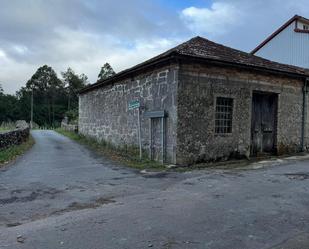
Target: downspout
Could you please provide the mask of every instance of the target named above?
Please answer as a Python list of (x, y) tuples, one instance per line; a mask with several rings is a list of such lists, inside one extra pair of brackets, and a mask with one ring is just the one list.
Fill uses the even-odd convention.
[(306, 145), (305, 141), (306, 135), (306, 129), (307, 111), (307, 96), (308, 90), (309, 78), (306, 78), (304, 82), (303, 91), (303, 111), (302, 128), (301, 145), (301, 149), (303, 153), (306, 149)]

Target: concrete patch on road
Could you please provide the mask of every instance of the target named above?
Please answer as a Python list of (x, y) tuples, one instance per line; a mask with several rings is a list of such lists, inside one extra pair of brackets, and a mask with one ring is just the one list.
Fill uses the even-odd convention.
[(64, 209), (58, 210), (52, 213), (51, 215), (59, 215), (67, 212), (79, 210), (88, 209), (94, 209), (107, 204), (113, 203), (117, 202), (112, 198), (109, 198), (99, 197), (101, 198), (97, 198), (94, 202), (81, 203), (83, 202), (73, 202), (70, 204)]
[(34, 189), (36, 190), (28, 189), (16, 189), (11, 191), (11, 196), (7, 198), (4, 198), (0, 199), (0, 204), (3, 205), (15, 203), (20, 202), (24, 203), (25, 202), (30, 202), (35, 200), (40, 197), (42, 197), (52, 199), (54, 198), (54, 196), (62, 192), (64, 192), (63, 191), (53, 188), (45, 188), (43, 189)]

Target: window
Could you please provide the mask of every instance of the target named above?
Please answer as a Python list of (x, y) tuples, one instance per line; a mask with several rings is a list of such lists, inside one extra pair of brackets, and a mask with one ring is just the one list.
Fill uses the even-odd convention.
[(216, 105), (215, 124), (215, 133), (218, 134), (225, 134), (232, 133), (232, 124), (233, 104), (233, 100), (234, 99), (230, 98), (217, 97), (216, 101)]
[(309, 30), (309, 26), (307, 25), (303, 25), (303, 30)]

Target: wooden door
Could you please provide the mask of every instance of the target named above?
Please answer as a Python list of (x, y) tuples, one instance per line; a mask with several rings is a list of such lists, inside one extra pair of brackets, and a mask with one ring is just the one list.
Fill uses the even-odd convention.
[(278, 99), (277, 94), (255, 93), (254, 92), (252, 102), (252, 119), (251, 140), (252, 138), (251, 147), (251, 152), (253, 155), (257, 155), (265, 153), (271, 153), (275, 152), (276, 134), (277, 105)]

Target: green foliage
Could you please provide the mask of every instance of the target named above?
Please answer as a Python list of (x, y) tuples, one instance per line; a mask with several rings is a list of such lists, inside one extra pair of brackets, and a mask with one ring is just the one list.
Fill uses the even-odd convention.
[(70, 68), (68, 68), (67, 71), (61, 73), (66, 89), (66, 93), (68, 97), (68, 106), (67, 110), (77, 109), (78, 107), (78, 91), (84, 87), (86, 86), (88, 78), (85, 74), (78, 75)]
[[(88, 77), (84, 74), (78, 75), (70, 68), (61, 73), (62, 79), (58, 78), (56, 73), (49, 65), (44, 65), (39, 67), (30, 79), (26, 83), (26, 85), (16, 92), (16, 95), (5, 94), (0, 83), (0, 123), (10, 121), (23, 120), (30, 121), (31, 115), (31, 100), (33, 95), (33, 121), (40, 126), (49, 127), (56, 127), (60, 126), (61, 122), (66, 114), (71, 122), (78, 119), (78, 91), (88, 84)], [(109, 77), (115, 73), (109, 64), (107, 62), (101, 69), (101, 77)]]
[(3, 91), (0, 91), (0, 123), (4, 122), (5, 121), (12, 121), (17, 120), (20, 114), (19, 106), (17, 97), (12, 95), (4, 94)]
[(64, 88), (64, 83), (58, 78), (56, 72), (50, 67), (46, 65), (40, 67), (26, 84), (26, 88), (29, 90), (33, 90), (37, 92), (41, 92), (46, 93), (52, 95), (56, 90), (60, 90)]
[(63, 78), (63, 82), (64, 82), (66, 87), (68, 87), (70, 91), (71, 91), (75, 94), (77, 94), (77, 91), (84, 87), (86, 85), (88, 78), (85, 74), (78, 75), (70, 68), (68, 68), (67, 71), (61, 73), (61, 74)]
[(72, 109), (68, 111), (65, 113), (65, 116), (69, 117), (68, 118), (69, 123), (77, 123), (78, 117), (78, 109)]
[(98, 80), (104, 80), (113, 76), (114, 74), (115, 76), (115, 72), (109, 63), (105, 63), (101, 68), (100, 72), (98, 76)]
[(58, 78), (56, 72), (50, 67), (45, 65), (37, 69), (37, 70), (31, 78), (26, 84), (26, 86), (21, 88), (17, 93), (17, 97), (19, 100), (19, 104), (20, 112), (19, 119), (30, 120), (31, 96), (33, 93), (33, 112), (34, 122), (41, 126), (50, 127), (54, 127), (59, 125), (63, 117), (66, 110), (66, 96), (65, 92), (64, 83)]
[(13, 160), (18, 156), (22, 154), (26, 151), (31, 148), (34, 143), (34, 139), (30, 136), (28, 140), (22, 144), (9, 147), (10, 148), (0, 150), (0, 166), (9, 162)]

